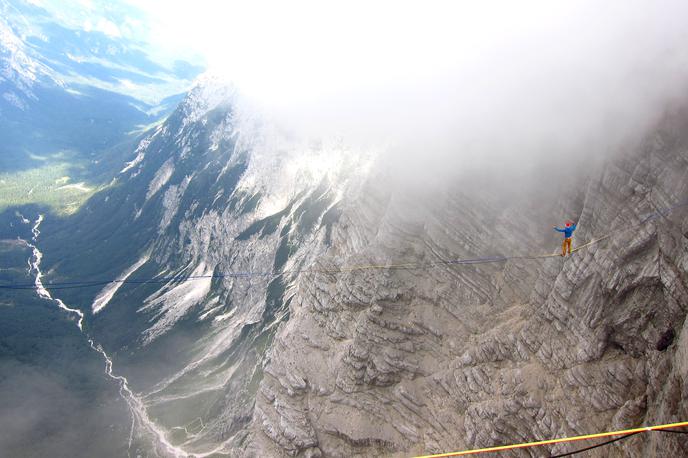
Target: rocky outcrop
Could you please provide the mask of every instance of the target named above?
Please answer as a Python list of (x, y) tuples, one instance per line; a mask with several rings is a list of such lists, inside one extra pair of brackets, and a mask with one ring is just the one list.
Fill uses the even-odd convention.
[[(548, 184), (539, 187), (522, 178), (504, 179), (474, 174), (428, 191), (390, 181), (371, 158), (335, 144), (299, 144), (243, 117), (231, 88), (197, 86), (166, 122), (144, 136), (110, 188), (94, 196), (78, 214), (66, 221), (46, 221), (45, 262), (50, 282), (84, 277), (156, 279), (98, 291), (62, 290), (61, 299), (82, 309), (89, 334), (112, 355), (114, 372), (123, 375), (142, 401), (135, 416), (152, 419), (145, 425), (135, 425), (130, 452), (155, 456), (216, 453), (234, 456), (404, 456), (525, 441), (687, 419), (685, 393), (688, 359), (684, 321), (688, 304), (688, 207), (659, 212), (688, 198), (688, 113), (672, 113), (646, 140), (591, 167), (544, 175)], [(688, 453), (685, 436), (654, 434), (634, 437), (598, 451), (599, 456), (653, 456)], [(574, 246), (613, 234), (566, 259), (528, 257), (558, 250), (560, 239), (550, 226), (571, 217), (579, 221)], [(567, 452), (574, 444), (518, 452), (520, 456)], [(442, 261), (486, 256), (493, 262), (457, 265)], [(178, 282), (190, 274), (202, 277)], [(525, 256), (504, 261), (501, 256)]]
[[(324, 268), (297, 277), (288, 320), (279, 326), (257, 397), (246, 454), (256, 456), (396, 456), (472, 448), (684, 420), (688, 418), (686, 383), (688, 364), (688, 337), (684, 324), (688, 302), (688, 207), (661, 210), (688, 199), (688, 115), (674, 112), (643, 142), (612, 157), (563, 192), (541, 200), (551, 202), (536, 208), (531, 199), (472, 192), (458, 185), (430, 205), (402, 193), (379, 189), (372, 180), (356, 201), (346, 203), (331, 233), (331, 245), (317, 261)], [(559, 239), (543, 232), (565, 216), (575, 215), (580, 224), (573, 243), (580, 245), (610, 232), (614, 235), (567, 258), (525, 259), (474, 265), (435, 265), (429, 268), (366, 269), (333, 274), (327, 266), (418, 263), (491, 255), (541, 254), (545, 246), (554, 251)], [(688, 453), (688, 440), (682, 435), (656, 433), (641, 435), (596, 451), (596, 456), (680, 456)], [(519, 452), (512, 456), (544, 456), (580, 448), (579, 443)]]

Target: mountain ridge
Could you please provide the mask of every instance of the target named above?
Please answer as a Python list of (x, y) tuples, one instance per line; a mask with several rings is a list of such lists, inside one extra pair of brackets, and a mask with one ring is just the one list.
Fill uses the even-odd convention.
[[(213, 450), (231, 455), (282, 456), (399, 455), (466, 448), (632, 426), (644, 421), (680, 420), (683, 395), (676, 392), (686, 372), (680, 343), (684, 340), (686, 261), (685, 211), (665, 215), (624, 238), (613, 237), (567, 258), (465, 266), (444, 265), (430, 271), (399, 269), (327, 273), (328, 267), (536, 252), (559, 244), (550, 221), (579, 214), (576, 240), (589, 240), (614, 228), (630, 226), (686, 197), (686, 116), (682, 111), (671, 112), (645, 140), (564, 181), (554, 194), (548, 185), (515, 180), (506, 187), (476, 188), (470, 179), (450, 183), (429, 203), (413, 190), (386, 186), (385, 172), (373, 166), (348, 183), (346, 177), (370, 159), (340, 147), (334, 169), (311, 166), (332, 152), (281, 139), (273, 130), (248, 130), (238, 106), (226, 102), (228, 93), (206, 87), (191, 93), (164, 124), (144, 135), (111, 189), (95, 195), (73, 218), (44, 222), (46, 270), (51, 281), (69, 280), (86, 272), (116, 279), (123, 271), (135, 278), (243, 271), (285, 273), (263, 279), (211, 278), (195, 284), (129, 285), (118, 289), (93, 315), (95, 297), (107, 291), (63, 291), (64, 300), (86, 312), (85, 328), (112, 356), (114, 366), (142, 396), (149, 414), (184, 453), (201, 454)], [(681, 438), (664, 436), (628, 441), (615, 450), (637, 457), (655, 450), (685, 451)], [(171, 454), (137, 423), (133, 450), (165, 456)], [(550, 453), (567, 452), (566, 445), (556, 445)], [(324, 269), (297, 274), (308, 265)], [(221, 92), (220, 98), (193, 99)], [(271, 194), (291, 197), (272, 201)]]

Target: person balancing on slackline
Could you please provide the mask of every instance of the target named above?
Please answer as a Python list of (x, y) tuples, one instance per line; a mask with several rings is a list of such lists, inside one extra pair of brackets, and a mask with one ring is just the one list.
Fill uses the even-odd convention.
[(571, 241), (572, 243), (571, 237), (577, 226), (577, 224), (570, 220), (565, 221), (565, 226), (562, 230), (555, 225), (553, 229), (564, 234), (564, 239), (562, 245), (562, 257), (566, 256), (567, 251), (568, 249), (568, 254), (571, 254)]

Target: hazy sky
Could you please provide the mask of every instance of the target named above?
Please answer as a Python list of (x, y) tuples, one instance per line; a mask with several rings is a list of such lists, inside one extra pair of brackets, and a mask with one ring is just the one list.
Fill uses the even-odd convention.
[(682, 0), (530, 1), (429, 1), (361, 1), (219, 2), (196, 0), (190, 9), (188, 2), (166, 2), (163, 8), (154, 0), (135, 1), (154, 18), (156, 41), (179, 48), (192, 48), (203, 55), (212, 71), (223, 74), (279, 121), (310, 135), (343, 135), (349, 139), (392, 144), (391, 150), (410, 171), (435, 163), (438, 170), (472, 162), (534, 161), (540, 158), (595, 155), (617, 148), (632, 135), (639, 135), (660, 114), (668, 101), (688, 94), (688, 3)]
[[(310, 135), (343, 135), (358, 140), (396, 144), (399, 150), (415, 151), (410, 159), (426, 161), (422, 150), (439, 162), (452, 158), (494, 160), (518, 156), (596, 152), (617, 147), (621, 139), (641, 130), (659, 114), (668, 101), (686, 94), (688, 71), (688, 2), (681, 0), (471, 1), (354, 1), (340, 2), (306, 1), (194, 1), (126, 0), (116, 3), (99, 0), (68, 0), (70, 7), (61, 9), (85, 27), (98, 28), (109, 34), (126, 34), (146, 42), (151, 53), (170, 62), (179, 57), (205, 62), (211, 70), (230, 79), (268, 114), (281, 122)], [(32, 0), (37, 3), (56, 3), (49, 0)]]
[(475, 147), (501, 129), (507, 145), (490, 142), (489, 149), (509, 148), (509, 144), (525, 142), (531, 147), (565, 139), (577, 148), (582, 140), (599, 135), (600, 129), (608, 131), (641, 123), (667, 99), (687, 91), (688, 64), (688, 2), (677, 0), (540, 1), (420, 2), (388, 1), (357, 1), (231, 2), (195, 1), (191, 9), (188, 2), (135, 1), (154, 18), (156, 39), (180, 48), (189, 47), (203, 54), (212, 70), (224, 74), (279, 117), (317, 132), (351, 132), (378, 140), (386, 136), (422, 143), (428, 141), (471, 144)]

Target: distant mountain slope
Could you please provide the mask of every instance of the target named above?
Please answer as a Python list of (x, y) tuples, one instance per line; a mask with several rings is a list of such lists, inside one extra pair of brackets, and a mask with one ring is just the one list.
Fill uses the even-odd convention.
[(174, 107), (170, 102), (178, 102), (178, 94), (186, 90), (192, 79), (200, 73), (201, 68), (181, 61), (169, 69), (154, 62), (134, 43), (121, 36), (112, 36), (97, 30), (90, 31), (71, 29), (60, 23), (44, 9), (31, 2), (8, 2), (3, 0), (0, 4), (0, 132), (0, 171), (9, 172), (39, 167), (55, 155), (66, 152), (89, 164), (97, 164), (104, 151), (131, 138), (131, 133), (138, 131), (170, 112)]

